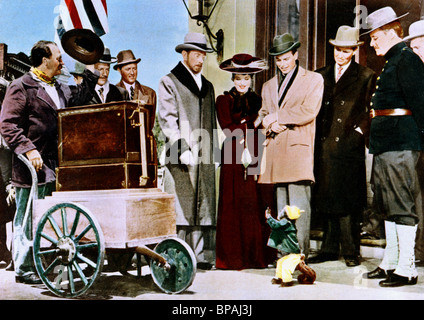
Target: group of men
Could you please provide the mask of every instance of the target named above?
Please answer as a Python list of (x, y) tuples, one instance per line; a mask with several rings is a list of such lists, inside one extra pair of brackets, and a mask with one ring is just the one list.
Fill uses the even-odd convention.
[[(363, 276), (370, 278), (383, 278), (381, 286), (415, 285), (417, 278), (414, 262), (415, 238), (418, 218), (415, 202), (420, 193), (416, 165), (423, 144), (421, 134), (424, 127), (424, 63), (405, 45), (399, 19), (391, 7), (385, 7), (369, 15), (367, 19), (372, 46), (378, 56), (384, 56), (387, 62), (378, 79), (372, 70), (356, 63), (353, 57), (363, 42), (359, 40), (359, 29), (342, 25), (333, 41), (335, 63), (315, 72), (306, 70), (299, 65), (297, 49), (301, 46), (290, 34), (276, 36), (269, 54), (275, 58), (278, 73), (262, 87), (262, 106), (257, 123), (263, 127), (267, 139), (258, 183), (274, 185), (277, 212), (289, 204), (298, 206), (305, 212), (296, 222), (299, 244), (303, 254), (308, 257), (311, 213), (311, 200), (318, 213), (324, 215), (325, 229), (323, 245), (314, 262), (338, 259), (340, 243), (347, 266), (359, 265), (359, 219), (366, 204), (365, 145), (374, 156), (373, 185), (377, 209), (385, 213), (386, 238), (387, 244), (383, 261), (377, 269)], [(216, 201), (214, 150), (216, 146), (216, 131), (215, 98), (213, 85), (201, 74), (206, 53), (212, 52), (203, 34), (189, 32), (175, 50), (182, 55), (182, 61), (159, 81), (157, 120), (166, 139), (165, 155), (164, 190), (175, 195), (176, 205), (177, 232), (194, 250), (199, 267), (210, 268), (214, 262), (215, 205)], [(57, 110), (68, 106), (134, 99), (154, 106), (152, 117), (156, 115), (156, 93), (151, 89), (136, 82), (138, 61), (130, 50), (121, 51), (115, 60), (107, 48), (101, 60), (94, 66), (87, 66), (81, 84), (70, 86), (57, 83), (54, 79), (60, 72), (63, 64), (59, 50), (53, 42), (40, 41), (31, 49), (32, 70), (9, 86), (2, 107), (0, 122), (0, 132), (15, 154), (25, 154), (38, 172), (40, 198), (50, 193), (54, 187), (57, 152)], [(12, 180), (16, 189), (17, 210), (14, 222), (14, 256), (16, 280), (25, 283), (40, 282), (32, 267), (30, 249), (25, 246), (31, 229), (21, 225), (30, 182), (29, 174), (20, 161), (15, 160)], [(417, 52), (421, 44), (418, 40), (424, 33), (422, 22), (418, 22), (410, 27), (411, 47)], [(122, 74), (122, 81), (115, 86), (107, 81), (111, 63)]]

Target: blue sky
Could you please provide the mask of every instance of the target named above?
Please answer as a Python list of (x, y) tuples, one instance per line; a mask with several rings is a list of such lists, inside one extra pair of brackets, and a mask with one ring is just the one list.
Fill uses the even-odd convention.
[[(141, 83), (151, 87), (157, 91), (159, 79), (173, 68), (181, 58), (180, 54), (175, 52), (175, 46), (183, 42), (184, 36), (188, 31), (188, 15), (182, 0), (107, 0), (109, 28), (109, 33), (101, 37), (105, 45), (110, 48), (112, 55), (116, 57), (119, 50), (131, 49), (137, 58), (141, 58), (138, 70), (138, 79)], [(39, 40), (54, 40), (54, 21), (57, 15), (54, 8), (60, 4), (60, 0), (0, 0), (0, 43), (8, 44), (8, 52), (13, 53), (23, 52), (29, 55), (32, 46)], [(109, 79), (111, 83), (117, 83), (120, 79), (119, 73), (111, 68)], [(69, 61), (65, 61), (69, 69), (73, 67)]]

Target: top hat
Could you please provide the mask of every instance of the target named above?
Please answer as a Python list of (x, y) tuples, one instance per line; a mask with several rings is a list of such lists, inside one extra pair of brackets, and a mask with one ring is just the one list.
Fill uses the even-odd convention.
[(300, 47), (300, 42), (295, 42), (291, 34), (287, 33), (284, 34), (275, 36), (273, 40), (273, 47), (269, 50), (269, 54), (273, 56), (277, 56), (298, 48)]
[(359, 41), (359, 29), (352, 27), (343, 25), (345, 26), (339, 26), (335, 39), (330, 39), (328, 42), (334, 46), (341, 47), (355, 47), (363, 45), (364, 43), (363, 41)]
[(233, 56), (232, 58), (228, 59), (221, 63), (219, 67), (223, 70), (229, 72), (236, 74), (251, 74), (260, 72), (267, 69), (267, 65), (265, 61), (259, 58), (244, 53), (240, 53)]
[(116, 70), (120, 67), (127, 64), (134, 63), (139, 63), (141, 60), (141, 58), (136, 59), (132, 51), (133, 50), (122, 50), (124, 51), (120, 51), (117, 56), (117, 64), (112, 67)]
[(113, 57), (111, 57), (110, 49), (106, 47), (105, 48), (103, 54), (99, 61), (99, 63), (111, 64), (116, 62), (117, 60), (117, 58)]
[(408, 41), (418, 37), (420, 37), (424, 36), (424, 20), (420, 20), (411, 24), (409, 28), (409, 36), (408, 36), (403, 39), (404, 41)]
[(176, 49), (176, 52), (180, 53), (184, 50), (188, 51), (189, 50), (196, 50), (209, 53), (213, 52), (213, 49), (207, 47), (207, 41), (205, 35), (201, 33), (197, 33), (191, 32), (186, 34), (184, 38), (184, 43), (176, 46), (175, 51)]
[(398, 17), (395, 12), (391, 7), (387, 6), (375, 11), (374, 12), (367, 16), (366, 21), (368, 31), (362, 34), (366, 34), (371, 32), (381, 27), (399, 19), (404, 17), (410, 13), (407, 13)]

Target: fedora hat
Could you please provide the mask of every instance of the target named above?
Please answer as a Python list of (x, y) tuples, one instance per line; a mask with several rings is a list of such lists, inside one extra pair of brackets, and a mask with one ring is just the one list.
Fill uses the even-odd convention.
[(273, 40), (273, 47), (269, 50), (269, 54), (273, 56), (277, 56), (298, 48), (300, 47), (300, 42), (295, 42), (292, 35), (288, 33), (284, 33), (286, 34), (275, 36)]
[(188, 51), (189, 50), (196, 50), (209, 53), (213, 52), (213, 49), (209, 48), (207, 44), (206, 36), (201, 33), (197, 33), (191, 32), (186, 34), (184, 38), (184, 43), (182, 44), (177, 45), (175, 49), (177, 51), (176, 52), (180, 53), (184, 50)]
[(117, 56), (117, 64), (112, 67), (116, 70), (120, 67), (127, 64), (134, 63), (139, 63), (141, 60), (141, 58), (136, 59), (132, 51), (133, 50), (122, 50), (124, 51), (120, 51)]
[(415, 38), (424, 36), (424, 20), (420, 20), (411, 24), (409, 28), (409, 35), (402, 40), (407, 41), (411, 40)]
[(260, 58), (254, 57), (248, 54), (242, 53), (234, 55), (232, 58), (226, 60), (219, 65), (220, 69), (229, 72), (237, 74), (251, 74), (260, 72), (268, 68), (266, 62)]
[(366, 23), (368, 31), (362, 34), (367, 34), (381, 27), (399, 19), (404, 17), (410, 13), (407, 13), (400, 16), (397, 16), (395, 12), (391, 7), (387, 6), (375, 11), (369, 15), (368, 15), (366, 19)]
[(328, 42), (334, 46), (341, 47), (355, 47), (363, 45), (364, 43), (363, 41), (359, 41), (359, 29), (352, 27), (343, 25), (345, 26), (339, 26), (335, 39), (330, 39)]
[(101, 39), (92, 31), (88, 29), (71, 29), (63, 34), (61, 39), (61, 43), (62, 47), (67, 54), (74, 59), (84, 64), (89, 65), (93, 64), (98, 62), (104, 50), (104, 45)]
[(105, 48), (103, 54), (99, 61), (99, 63), (111, 64), (116, 62), (117, 60), (117, 58), (113, 57), (111, 57), (110, 49), (106, 47)]

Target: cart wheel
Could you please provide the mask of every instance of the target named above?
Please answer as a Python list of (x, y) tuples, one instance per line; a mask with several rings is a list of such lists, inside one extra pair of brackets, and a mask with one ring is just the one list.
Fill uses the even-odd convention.
[(159, 265), (159, 263), (152, 259), (150, 263), (150, 267), (153, 280), (160, 289), (167, 293), (175, 294), (183, 291), (191, 285), (194, 279), (196, 272), (196, 259), (193, 250), (183, 240), (176, 238), (171, 239), (167, 239), (159, 243), (153, 250), (165, 258), (169, 266), (168, 267)]
[(37, 227), (33, 245), (35, 266), (40, 278), (50, 291), (59, 296), (69, 298), (78, 296), (86, 292), (99, 275), (103, 266), (105, 246), (103, 234), (97, 220), (87, 209), (82, 206), (71, 203), (60, 203), (49, 209), (42, 217)]

